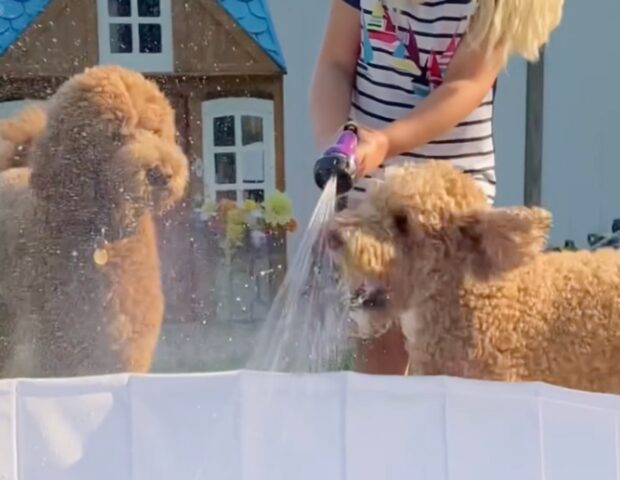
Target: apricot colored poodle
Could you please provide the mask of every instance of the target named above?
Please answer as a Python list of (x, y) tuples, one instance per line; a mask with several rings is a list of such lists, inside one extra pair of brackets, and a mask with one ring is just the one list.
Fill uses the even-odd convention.
[(20, 153), (26, 152), (27, 167), (9, 168), (0, 173), (0, 372), (5, 376), (67, 376), (125, 372), (145, 372), (149, 370), (160, 331), (164, 308), (154, 216), (170, 208), (184, 196), (188, 177), (187, 159), (175, 142), (174, 111), (156, 85), (139, 74), (117, 67), (95, 67), (75, 76), (64, 83), (45, 105), (45, 110), (30, 110), (24, 113), (37, 121), (29, 123), (13, 119), (18, 131), (11, 131), (9, 121), (0, 132), (5, 142), (22, 145)]
[(328, 233), (328, 242), (352, 290), (365, 290), (368, 300), (359, 315), (362, 336), (378, 336), (393, 324), (400, 325), (406, 340), (411, 374), (446, 375), (501, 381), (541, 381), (584, 390), (620, 393), (620, 252), (615, 250), (543, 252), (551, 222), (551, 214), (540, 208), (491, 208), (471, 178), (444, 162), (428, 162), (419, 166), (408, 165), (388, 169), (384, 183), (378, 183), (363, 203), (336, 215)]

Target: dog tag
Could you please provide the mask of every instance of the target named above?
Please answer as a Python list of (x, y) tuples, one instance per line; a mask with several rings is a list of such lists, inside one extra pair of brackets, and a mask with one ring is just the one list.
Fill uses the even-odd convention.
[(100, 266), (104, 266), (108, 261), (109, 258), (107, 250), (104, 248), (96, 248), (93, 254), (93, 259), (95, 263), (96, 264)]

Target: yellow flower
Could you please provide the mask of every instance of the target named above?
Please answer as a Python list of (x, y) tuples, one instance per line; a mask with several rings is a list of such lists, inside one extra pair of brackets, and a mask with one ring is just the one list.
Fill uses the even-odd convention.
[(230, 247), (237, 247), (243, 245), (243, 239), (246, 227), (245, 212), (238, 209), (229, 210), (227, 216), (226, 232), (227, 242)]
[(276, 226), (283, 226), (288, 224), (292, 217), (293, 210), (291, 202), (285, 194), (279, 191), (276, 191), (267, 197), (264, 203), (265, 213), (265, 221), (269, 224)]
[(208, 201), (205, 201), (202, 208), (203, 212), (209, 215), (215, 213), (216, 209), (216, 204), (215, 202), (211, 200), (206, 200)]
[(254, 200), (250, 199), (246, 199), (244, 202), (243, 207), (242, 207), (245, 212), (250, 213), (259, 208), (259, 205)]

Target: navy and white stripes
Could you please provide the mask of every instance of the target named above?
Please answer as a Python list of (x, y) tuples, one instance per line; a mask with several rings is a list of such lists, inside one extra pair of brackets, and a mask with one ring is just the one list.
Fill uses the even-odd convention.
[[(362, 36), (361, 48), (352, 100), (351, 118), (370, 128), (379, 128), (410, 113), (432, 90), (440, 85), (448, 65), (468, 25), (473, 7), (471, 0), (435, 0), (411, 5), (404, 9), (396, 9), (385, 6), (377, 0), (343, 0), (360, 9)], [(448, 161), (470, 174), (476, 179), (491, 201), (495, 194), (495, 170), (493, 132), (492, 128), (494, 93), (493, 88), (488, 93), (479, 107), (450, 132), (422, 147), (389, 160), (388, 165), (410, 160), (440, 159)], [(365, 191), (366, 181), (362, 178), (354, 191), (361, 192)], [(373, 177), (379, 177), (383, 174), (380, 169)]]

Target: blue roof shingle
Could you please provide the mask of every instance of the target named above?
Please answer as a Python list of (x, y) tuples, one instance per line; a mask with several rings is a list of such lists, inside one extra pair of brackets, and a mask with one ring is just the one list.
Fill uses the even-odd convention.
[(286, 63), (279, 43), (266, 0), (217, 0), (224, 9), (255, 41), (285, 72), (286, 69)]
[(0, 0), (0, 55), (4, 53), (23, 33), (46, 7), (52, 0)]
[[(285, 62), (267, 4), (267, 0), (218, 0), (220, 5), (254, 40), (274, 61), (282, 70), (286, 70)], [(0, 56), (4, 53), (23, 33), (53, 0), (0, 0)]]

